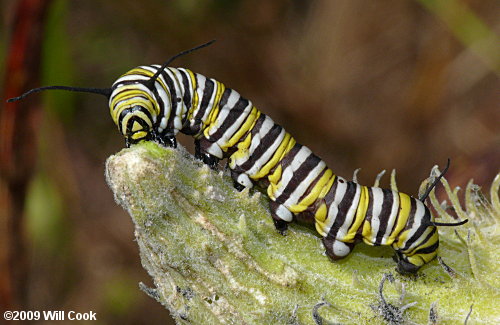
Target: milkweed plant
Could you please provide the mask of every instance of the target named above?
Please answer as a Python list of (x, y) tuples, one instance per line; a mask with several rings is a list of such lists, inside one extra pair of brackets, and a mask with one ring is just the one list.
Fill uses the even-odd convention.
[[(439, 227), (440, 246), (437, 259), (425, 266), (415, 276), (396, 273), (390, 247), (375, 247), (359, 244), (347, 258), (333, 263), (325, 254), (323, 245), (313, 229), (295, 224), (290, 226), (286, 236), (281, 236), (275, 229), (268, 210), (268, 199), (261, 192), (234, 189), (231, 178), (222, 171), (214, 171), (195, 159), (180, 146), (176, 149), (162, 147), (152, 142), (142, 142), (108, 158), (106, 165), (106, 178), (118, 204), (128, 212), (134, 223), (142, 264), (152, 278), (154, 286), (150, 287), (140, 283), (141, 289), (168, 309), (178, 324), (499, 324), (500, 320), (499, 234), (500, 206), (499, 194), (500, 174), (494, 179), (487, 197), (471, 180), (463, 191), (459, 188), (452, 189), (445, 178), (440, 179), (448, 199), (440, 203), (433, 191), (429, 197), (437, 222), (456, 222), (452, 214), (462, 220), (469, 219), (468, 223), (459, 227)], [(421, 194), (440, 172), (435, 166), (420, 188)], [(391, 188), (396, 189), (395, 172), (391, 176)], [(378, 186), (381, 173), (373, 185)], [(465, 191), (463, 202), (459, 199)]]

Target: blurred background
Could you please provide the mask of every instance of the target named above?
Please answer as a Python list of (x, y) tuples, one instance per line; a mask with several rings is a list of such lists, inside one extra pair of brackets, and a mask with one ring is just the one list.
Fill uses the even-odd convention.
[[(447, 177), (452, 186), (464, 186), (471, 177), (480, 185), (489, 186), (500, 165), (500, 41), (500, 3), (496, 0), (393, 0), (373, 1), (351, 0), (203, 0), (124, 0), (120, 1), (4, 0), (0, 2), (1, 17), (0, 58), (2, 101), (0, 105), (0, 302), (3, 309), (96, 311), (99, 324), (165, 324), (171, 321), (168, 311), (138, 289), (138, 281), (152, 286), (151, 279), (141, 267), (132, 223), (125, 211), (116, 205), (104, 179), (104, 164), (107, 157), (123, 149), (124, 141), (110, 118), (106, 101), (100, 96), (57, 91), (41, 93), (18, 103), (5, 104), (5, 99), (42, 85), (60, 84), (87, 87), (109, 87), (121, 74), (138, 65), (161, 63), (174, 54), (212, 39), (218, 39), (214, 45), (179, 59), (174, 64), (214, 78), (237, 90), (319, 155), (340, 175), (350, 178), (354, 169), (361, 167), (360, 183), (371, 184), (379, 170), (397, 168), (399, 189), (414, 195), (434, 164), (444, 165), (448, 157), (453, 161)], [(192, 138), (181, 137), (181, 143), (192, 149)], [(388, 186), (387, 175), (381, 184)]]

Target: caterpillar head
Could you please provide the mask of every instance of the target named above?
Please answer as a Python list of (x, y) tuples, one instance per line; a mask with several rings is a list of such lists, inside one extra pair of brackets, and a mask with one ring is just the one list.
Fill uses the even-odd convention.
[(127, 82), (127, 73), (116, 81), (112, 87), (113, 90), (109, 99), (109, 105), (111, 117), (124, 137), (127, 145), (134, 144), (142, 140), (153, 140), (156, 138), (155, 133), (155, 126), (159, 109), (158, 104), (154, 99), (154, 93), (142, 82), (135, 82), (133, 83)]
[(134, 144), (142, 140), (151, 140), (155, 139), (154, 133), (153, 122), (151, 116), (146, 108), (142, 106), (137, 105), (130, 107), (126, 108), (121, 111), (118, 124), (119, 129), (125, 138), (127, 145)]
[[(111, 88), (88, 88), (64, 86), (49, 86), (32, 89), (17, 97), (8, 99), (7, 102), (12, 102), (23, 99), (30, 94), (46, 90), (61, 90), (91, 93), (102, 95), (108, 98), (109, 102), (110, 112), (113, 120), (125, 138), (127, 146), (142, 140), (157, 140), (157, 131), (154, 127), (157, 118), (155, 112), (158, 112), (157, 107), (158, 103), (154, 99), (153, 93), (156, 80), (169, 64), (178, 57), (210, 45), (216, 41), (214, 40), (206, 43), (180, 53), (172, 57), (168, 60), (157, 70), (155, 74), (148, 79), (132, 84), (128, 84), (119, 82), (126, 76), (120, 77)], [(128, 95), (136, 98), (132, 101)], [(117, 89), (120, 94), (115, 96)], [(166, 127), (160, 124), (159, 128)], [(134, 93), (140, 95), (134, 97)]]

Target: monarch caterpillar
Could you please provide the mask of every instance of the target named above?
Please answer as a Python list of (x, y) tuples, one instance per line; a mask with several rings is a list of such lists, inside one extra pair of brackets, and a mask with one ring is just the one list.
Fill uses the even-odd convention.
[(124, 137), (127, 147), (142, 140), (156, 141), (167, 146), (176, 147), (176, 134), (180, 132), (193, 136), (195, 140), (195, 156), (214, 169), (221, 158), (228, 158), (228, 164), (235, 187), (239, 190), (250, 188), (255, 184), (266, 190), (271, 201), (269, 206), (276, 229), (283, 234), (294, 219), (314, 223), (316, 230), (320, 234), (328, 256), (335, 261), (348, 255), (356, 243), (362, 240), (369, 245), (391, 245), (396, 252), (397, 270), (401, 273), (413, 273), (436, 256), (439, 240), (436, 226), (456, 226), (464, 224), (467, 220), (452, 224), (435, 222), (424, 201), (448, 168), (434, 181), (423, 196), (417, 199), (403, 193), (374, 187), (363, 186), (335, 175), (331, 169), (307, 147), (297, 143), (293, 137), (268, 116), (258, 110), (251, 102), (220, 82), (184, 68), (172, 68), (167, 66), (176, 58), (209, 45), (212, 41), (173, 56), (162, 65), (139, 66), (127, 72), (116, 80), (110, 88), (83, 88), (63, 86), (50, 86), (33, 89), (8, 101), (16, 101), (34, 92), (56, 89), (100, 94), (108, 98), (111, 117)]

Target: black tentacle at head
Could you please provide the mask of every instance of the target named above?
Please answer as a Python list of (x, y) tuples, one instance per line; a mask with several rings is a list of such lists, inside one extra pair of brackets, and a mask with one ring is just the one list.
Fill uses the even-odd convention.
[[(16, 101), (21, 100), (33, 93), (48, 90), (61, 90), (79, 92), (93, 93), (105, 96), (109, 99), (112, 92), (112, 88), (88, 88), (78, 87), (62, 86), (56, 85), (58, 86), (48, 86), (36, 88), (30, 90), (17, 97), (14, 97), (7, 100), (8, 103)], [(151, 78), (144, 82), (144, 85), (150, 89), (153, 89), (154, 84), (157, 78), (170, 63), (174, 60), (179, 57), (190, 53), (197, 50), (208, 46), (215, 42), (215, 40), (211, 41), (179, 53), (172, 57), (163, 64), (160, 68)]]
[(188, 50), (183, 51), (175, 55), (166, 61), (150, 79), (144, 82), (144, 84), (148, 89), (152, 90), (154, 86), (154, 84), (156, 80), (159, 76), (167, 67), (170, 63), (179, 57), (190, 53), (208, 46), (214, 43), (217, 40), (212, 40), (208, 42), (195, 47)]
[(112, 90), (111, 88), (86, 88), (80, 87), (60, 86), (46, 86), (32, 89), (26, 92), (19, 96), (8, 99), (7, 102), (12, 102), (24, 99), (24, 98), (33, 93), (48, 90), (62, 90), (78, 92), (94, 93), (97, 94), (102, 95), (108, 98), (110, 97)]

